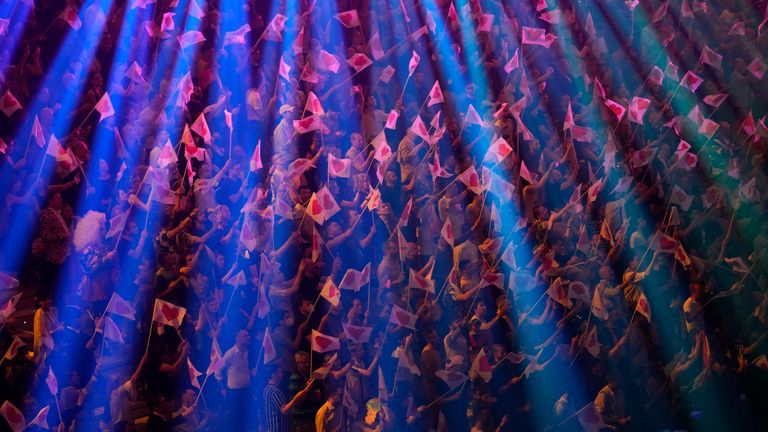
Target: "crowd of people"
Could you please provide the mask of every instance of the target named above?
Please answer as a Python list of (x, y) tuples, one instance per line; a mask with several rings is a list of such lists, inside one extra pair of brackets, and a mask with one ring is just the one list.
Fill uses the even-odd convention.
[(343, 0), (290, 2), (174, 0), (64, 1), (0, 0), (0, 137), (1, 169), (0, 248), (0, 429), (197, 431), (216, 430), (280, 431), (761, 430), (768, 424), (768, 294), (768, 233), (765, 210), (768, 92), (768, 3), (762, 1), (630, 0), (624, 2)]

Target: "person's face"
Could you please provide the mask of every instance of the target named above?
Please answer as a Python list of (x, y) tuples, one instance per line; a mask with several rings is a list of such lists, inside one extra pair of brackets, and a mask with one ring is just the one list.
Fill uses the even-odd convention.
[(311, 313), (313, 308), (313, 304), (307, 300), (303, 300), (300, 307), (301, 313), (306, 316), (310, 314)]
[(303, 187), (299, 190), (299, 195), (300, 199), (302, 202), (306, 202), (310, 199), (311, 195), (309, 188)]
[(240, 331), (239, 331), (236, 338), (236, 342), (238, 346), (242, 348), (247, 346), (250, 341), (250, 336), (247, 331), (243, 330), (242, 330)]
[(60, 209), (62, 206), (63, 201), (61, 195), (57, 193), (58, 194), (54, 194), (50, 201), (50, 207), (54, 209)]
[(299, 373), (306, 375), (309, 373), (309, 356), (303, 353), (298, 353), (300, 354), (296, 354), (295, 359), (296, 368)]
[(292, 327), (294, 324), (294, 318), (292, 313), (287, 313), (285, 316), (284, 320), (284, 324), (288, 327)]
[(476, 315), (481, 318), (485, 316), (486, 312), (486, 307), (484, 303), (480, 302), (476, 307), (475, 312)]
[(493, 358), (496, 363), (500, 362), (504, 357), (506, 354), (505, 350), (504, 350), (503, 346), (499, 345), (494, 345), (492, 348), (492, 354)]
[(395, 184), (396, 180), (396, 175), (394, 171), (390, 170), (385, 173), (384, 179), (386, 183), (388, 186), (392, 186)]

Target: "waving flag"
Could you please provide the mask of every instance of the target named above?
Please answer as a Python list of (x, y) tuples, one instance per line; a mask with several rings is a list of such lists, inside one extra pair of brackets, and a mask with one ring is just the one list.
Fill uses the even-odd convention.
[(268, 364), (276, 358), (277, 358), (277, 353), (270, 332), (269, 327), (266, 327), (265, 333), (262, 344), (264, 356), (263, 359), (264, 364)]
[(617, 118), (617, 121), (621, 121), (621, 120), (626, 112), (626, 108), (625, 108), (619, 103), (610, 99), (606, 99), (604, 103), (611, 111)]
[(105, 92), (93, 109), (100, 113), (100, 118), (99, 122), (103, 121), (104, 119), (114, 115), (115, 111), (113, 106), (108, 92)]
[(14, 338), (3, 357), (6, 360), (12, 360), (17, 356), (19, 351), (22, 347), (26, 345), (23, 340), (18, 337), (19, 336), (14, 336)]
[(439, 82), (436, 80), (429, 94), (429, 99), (426, 106), (430, 107), (439, 103), (444, 103), (444, 97)]
[(417, 320), (417, 316), (407, 311), (399, 306), (395, 304), (392, 308), (389, 323), (395, 324), (415, 331), (415, 327)]
[(338, 338), (326, 335), (323, 334), (313, 329), (311, 333), (311, 349), (316, 352), (323, 353), (331, 351), (338, 351), (340, 348), (340, 343)]
[(38, 411), (34, 418), (29, 422), (28, 426), (37, 426), (42, 429), (49, 430), (50, 428), (48, 424), (47, 419), (50, 409), (50, 405), (47, 405)]
[(350, 57), (346, 62), (358, 73), (365, 69), (373, 63), (367, 55), (361, 53), (357, 53)]
[(163, 325), (167, 325), (178, 328), (181, 324), (187, 311), (185, 307), (178, 306), (160, 299), (155, 299), (153, 314), (153, 321)]
[(429, 292), (435, 294), (435, 283), (433, 280), (426, 278), (422, 276), (417, 272), (413, 269), (409, 269), (409, 275), (408, 288), (414, 288)]
[(358, 13), (356, 10), (352, 10), (348, 11), (342, 12), (334, 16), (343, 26), (347, 28), (351, 28), (360, 26), (360, 23)]
[(203, 42), (207, 40), (203, 34), (199, 31), (193, 31), (188, 31), (177, 37), (177, 40), (181, 48), (184, 49), (189, 47)]
[(169, 138), (169, 140), (166, 143), (161, 150), (159, 155), (157, 161), (158, 166), (162, 169), (164, 169), (171, 165), (175, 164), (179, 160)]
[(342, 326), (347, 339), (353, 343), (360, 344), (369, 342), (373, 329), (372, 327), (355, 326), (355, 325), (344, 323), (342, 323)]
[(8, 424), (8, 425), (13, 432), (20, 432), (26, 429), (27, 425), (24, 417), (22, 413), (12, 404), (6, 400), (0, 407), (0, 414), (4, 417)]
[(647, 299), (644, 293), (640, 292), (640, 296), (636, 305), (635, 311), (643, 316), (650, 322), (651, 318), (651, 312), (649, 304)]
[(413, 51), (412, 52), (412, 56), (409, 62), (408, 70), (409, 72), (408, 77), (412, 76), (418, 66), (420, 62), (420, 57), (418, 53), (417, 54), (415, 50)]
[(22, 106), (10, 90), (6, 90), (3, 96), (0, 100), (0, 109), (6, 116), (10, 117), (18, 110), (22, 109)]
[(471, 369), (474, 372), (480, 377), (487, 383), (491, 381), (493, 369), (489, 361), (484, 348), (481, 348), (480, 352), (476, 355), (475, 359), (472, 364)]
[(688, 71), (683, 77), (681, 82), (681, 86), (688, 89), (693, 92), (697, 92), (696, 91), (705, 80), (691, 71)]
[(637, 97), (634, 97), (630, 103), (629, 108), (629, 120), (634, 123), (643, 124), (643, 118), (646, 112), (649, 107), (651, 102), (649, 99)]
[(370, 270), (371, 264), (369, 263), (364, 267), (362, 271), (358, 271), (353, 269), (348, 269), (339, 285), (339, 288), (348, 290), (359, 291), (364, 286), (370, 283)]
[(522, 26), (522, 44), (537, 45), (549, 48), (554, 41), (556, 36), (547, 33), (545, 29), (528, 27)]
[(127, 301), (115, 292), (109, 302), (106, 312), (121, 316), (130, 320), (134, 320), (137, 318), (135, 316), (136, 312), (135, 308)]
[(212, 140), (212, 135), (204, 114), (202, 112), (192, 125), (190, 129), (192, 131), (203, 138), (205, 143), (210, 143)]
[(351, 172), (351, 167), (352, 163), (351, 159), (344, 159), (336, 158), (333, 154), (329, 153), (328, 158), (329, 174), (333, 177), (350, 178)]
[(378, 32), (374, 33), (369, 42), (369, 46), (371, 50), (371, 54), (372, 54), (375, 60), (379, 60), (385, 56), (385, 53), (382, 47), (381, 42), (380, 36)]
[(333, 281), (331, 277), (328, 277), (319, 295), (325, 299), (335, 307), (340, 303), (341, 292)]
[(332, 54), (322, 49), (317, 59), (316, 67), (320, 70), (331, 71), (329, 72), (338, 73), (340, 67), (340, 63), (336, 57)]
[(32, 134), (34, 138), (36, 143), (40, 148), (44, 147), (46, 141), (42, 127), (40, 123), (37, 115), (36, 114), (33, 123)]
[(452, 389), (460, 386), (466, 382), (469, 378), (461, 372), (445, 370), (440, 370), (434, 374), (443, 380), (448, 387)]
[(336, 362), (338, 357), (338, 353), (334, 353), (329, 360), (325, 362), (322, 366), (312, 371), (311, 375), (313, 378), (322, 380), (325, 379), (332, 368)]

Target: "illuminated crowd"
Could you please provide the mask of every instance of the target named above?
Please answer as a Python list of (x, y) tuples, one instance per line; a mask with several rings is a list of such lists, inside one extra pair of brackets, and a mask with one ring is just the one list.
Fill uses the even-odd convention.
[(768, 422), (768, 236), (765, 192), (768, 144), (768, 3), (764, 1), (521, 2), (488, 0), (309, 1), (97, 0), (58, 2), (0, 0), (0, 149), (0, 355), (0, 430), (253, 431), (762, 430)]

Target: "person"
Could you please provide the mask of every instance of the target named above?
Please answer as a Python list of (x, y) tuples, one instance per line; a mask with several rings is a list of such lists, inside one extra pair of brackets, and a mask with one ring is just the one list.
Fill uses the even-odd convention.
[(594, 401), (595, 410), (600, 418), (606, 425), (621, 429), (630, 423), (632, 417), (624, 415), (625, 409), (620, 391), (619, 380), (614, 376), (609, 376), (608, 381), (604, 387), (599, 391)]
[(340, 432), (342, 429), (342, 415), (339, 404), (341, 403), (343, 390), (342, 388), (336, 388), (328, 397), (326, 401), (317, 411), (315, 418), (315, 432)]
[(133, 420), (133, 416), (131, 410), (131, 404), (135, 399), (137, 395), (136, 383), (148, 359), (147, 355), (144, 355), (139, 363), (138, 367), (130, 377), (119, 386), (112, 391), (109, 404), (112, 426), (112, 430), (118, 432), (122, 432), (128, 429)]
[[(250, 420), (250, 415), (251, 411), (248, 408), (251, 398), (251, 375), (255, 374), (256, 370), (251, 370), (249, 366), (249, 347), (251, 338), (247, 330), (244, 329), (237, 332), (235, 343), (223, 356), (223, 367), (226, 371), (226, 387), (227, 407), (233, 420), (233, 426), (239, 430), (243, 430)], [(217, 379), (222, 380), (217, 375)]]

